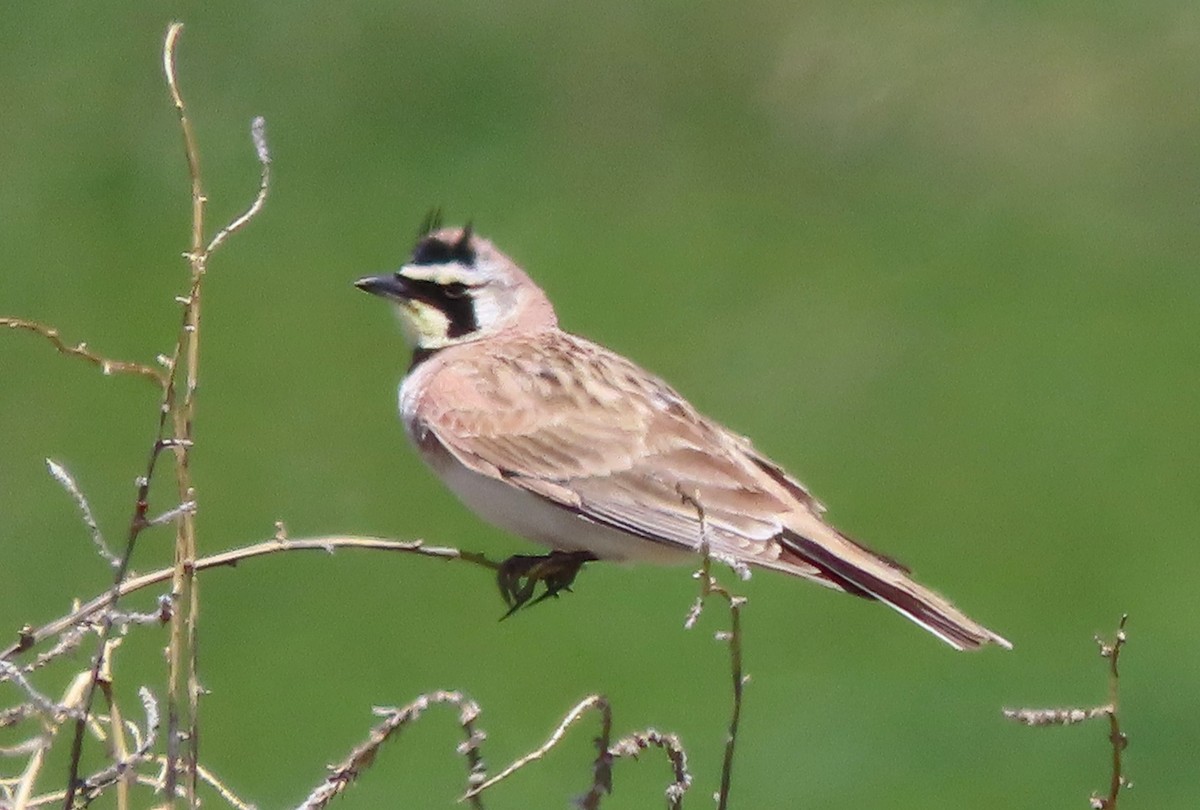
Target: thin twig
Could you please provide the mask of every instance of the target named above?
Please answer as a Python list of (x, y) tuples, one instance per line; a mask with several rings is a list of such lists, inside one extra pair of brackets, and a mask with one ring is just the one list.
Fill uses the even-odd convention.
[(0, 710), (0, 729), (20, 724), (29, 717), (37, 714), (37, 708), (31, 703), (23, 703)]
[(1109, 721), (1109, 738), (1111, 749), (1111, 766), (1109, 790), (1105, 797), (1094, 793), (1090, 798), (1090, 807), (1094, 810), (1117, 810), (1119, 796), (1122, 789), (1129, 789), (1133, 785), (1124, 775), (1122, 755), (1128, 744), (1128, 737), (1121, 729), (1119, 715), (1119, 657), (1127, 639), (1125, 629), (1128, 614), (1121, 616), (1116, 634), (1110, 643), (1097, 636), (1095, 640), (1099, 648), (1099, 655), (1108, 661), (1108, 702), (1103, 705), (1089, 708), (1073, 707), (1042, 709), (1038, 708), (1003, 709), (1003, 715), (1007, 718), (1027, 726), (1036, 727), (1073, 725), (1097, 718), (1107, 717)]
[[(66, 795), (66, 790), (58, 790), (36, 796), (30, 799), (27, 805), (28, 810), (62, 802)], [(163, 789), (163, 780), (161, 776), (153, 776), (146, 774), (137, 773), (133, 775), (133, 780), (137, 785), (151, 788), (156, 793), (161, 793)], [(237, 810), (255, 810), (253, 806), (244, 803), (240, 805), (234, 805)], [(184, 798), (182, 791), (177, 790), (176, 798)], [(155, 762), (165, 762), (165, 758), (154, 757)], [(0, 805), (3, 810), (9, 809)]]
[(197, 504), (193, 501), (185, 501), (179, 505), (168, 510), (156, 516), (152, 517), (146, 519), (146, 526), (156, 526), (170, 523), (187, 514), (194, 513)]
[(78, 717), (78, 711), (67, 705), (56, 703), (51, 699), (38, 691), (28, 680), (20, 668), (7, 661), (0, 660), (0, 682), (10, 681), (24, 692), (29, 702), (51, 723), (57, 723), (69, 717)]
[[(117, 810), (129, 810), (129, 792), (133, 770), (140, 758), (131, 757), (126, 739), (126, 728), (113, 686), (112, 669), (115, 649), (123, 640), (118, 638), (108, 641), (98, 686), (109, 708), (109, 754), (114, 766), (84, 780), (81, 789), (85, 798), (96, 797), (103, 788), (115, 783), (117, 787)], [(157, 721), (147, 720), (147, 734), (138, 736), (153, 742), (153, 729)], [(147, 706), (147, 715), (157, 716), (157, 709)], [(143, 757), (147, 751), (138, 746), (138, 754)], [(143, 699), (149, 698), (149, 693), (143, 690)]]
[(251, 126), (251, 136), (260, 165), (260, 186), (255, 198), (249, 207), (216, 234), (205, 249), (204, 253), (209, 256), (218, 249), (228, 237), (241, 229), (262, 210), (267, 198), (270, 180), (271, 158), (266, 138), (265, 119), (260, 116), (253, 119)]
[[(456, 752), (466, 757), (468, 767), (467, 786), (469, 790), (486, 780), (486, 767), (482, 754), (481, 745), (488, 735), (475, 724), (480, 714), (480, 707), (473, 701), (466, 700), (461, 703), (459, 720), (465, 734), (465, 740), (456, 748)], [(484, 810), (482, 798), (477, 796), (470, 799), (473, 810)]]
[(730, 630), (715, 633), (716, 640), (727, 642), (730, 648), (730, 665), (733, 700), (723, 760), (720, 787), (717, 796), (717, 810), (726, 810), (731, 787), (731, 779), (743, 701), (744, 687), (749, 678), (743, 674), (742, 653), (741, 610), (747, 600), (743, 597), (737, 596), (721, 585), (710, 575), (711, 561), (706, 545), (703, 565), (698, 574), (701, 584), (701, 594), (697, 602), (698, 607), (709, 595), (717, 595), (728, 603), (730, 614)]
[[(204, 211), (207, 200), (203, 188), (197, 139), (179, 87), (176, 65), (176, 48), (184, 25), (176, 21), (168, 27), (162, 54), (166, 81), (179, 121), (191, 187), (192, 223), (190, 246), (187, 256), (191, 269), (191, 282), (183, 313), (183, 326), (179, 334), (176, 357), (185, 357), (185, 387), (182, 403), (175, 403), (174, 384), (168, 387), (168, 403), (178, 406), (170, 409), (175, 439), (187, 442), (171, 446), (176, 458), (175, 473), (180, 502), (195, 502), (190, 473), (190, 455), (195, 403), (194, 396), (198, 385), (201, 300), (201, 283), (206, 269), (207, 255), (203, 249)], [(196, 631), (199, 605), (193, 564), (197, 555), (195, 533), (195, 513), (194, 509), (184, 512), (176, 527), (175, 560), (171, 592), (178, 605), (186, 605), (185, 611), (173, 610), (168, 648), (166, 793), (174, 797), (180, 739), (181, 671), (187, 667), (190, 699), (186, 701), (187, 715), (185, 722), (189, 752), (185, 759), (187, 804), (192, 808), (198, 807), (196, 791), (198, 752), (197, 711), (198, 690), (195, 671)], [(176, 361), (171, 378), (173, 384), (178, 381), (178, 365)]]
[[(466, 753), (474, 775), (479, 762), (471, 751), (477, 751), (480, 734), (473, 724), (479, 713), (478, 705), (457, 691), (437, 691), (420, 696), (401, 708), (376, 709), (376, 714), (385, 718), (381, 723), (372, 728), (366, 740), (354, 748), (342, 762), (331, 768), (329, 774), (296, 809), (299, 810), (318, 810), (327, 806), (332, 799), (344, 791), (361, 773), (372, 765), (382, 746), (404, 727), (415, 721), (433, 704), (452, 703), (460, 707), (460, 723), (467, 737), (466, 746), (459, 746), (460, 753)], [(482, 806), (475, 802), (477, 808)]]
[(63, 465), (51, 459), (46, 459), (47, 466), (51, 474), (72, 497), (80, 510), (83, 521), (100, 556), (114, 569), (118, 568), (120, 564), (118, 559), (107, 546), (89, 503), (71, 474)]
[[(729, 643), (733, 701), (723, 760), (720, 787), (716, 797), (718, 810), (726, 810), (731, 786), (731, 779), (743, 701), (744, 688), (750, 677), (743, 674), (742, 651), (741, 611), (747, 600), (734, 594), (719, 583), (711, 573), (712, 557), (708, 540), (708, 529), (705, 511), (697, 496), (677, 490), (684, 502), (691, 505), (697, 510), (701, 535), (700, 550), (703, 558), (701, 568), (694, 575), (700, 582), (700, 593), (685, 619), (685, 628), (692, 628), (700, 617), (706, 599), (711, 595), (716, 595), (727, 602), (730, 612), (730, 630), (716, 633), (715, 639)], [(749, 574), (735, 567), (735, 573), (744, 580)]]
[[(54, 724), (47, 732), (44, 745), (33, 753), (21, 777), (15, 796), (12, 810), (26, 810), (33, 796), (34, 785), (44, 763), (45, 757), (60, 727)], [(75, 677), (64, 693), (61, 705), (68, 707), (74, 712), (84, 715), (79, 722), (85, 724), (86, 713), (85, 696), (94, 684), (92, 671), (86, 670)]]
[(52, 648), (36, 656), (34, 660), (24, 666), (23, 671), (32, 672), (45, 666), (60, 657), (74, 651), (81, 643), (88, 630), (87, 625), (80, 625), (68, 629), (57, 635), (58, 640)]
[(139, 693), (146, 719), (146, 728), (136, 749), (130, 752), (124, 750), (123, 734), (119, 722), (119, 716), (114, 712), (110, 717), (113, 737), (117, 740), (119, 754), (109, 766), (84, 779), (80, 788), (85, 799), (94, 799), (108, 786), (116, 783), (120, 791), (120, 784), (125, 784), (125, 778), (133, 773), (138, 765), (152, 758), (151, 751), (157, 741), (157, 731), (159, 724), (159, 712), (157, 704), (149, 690), (143, 687)]
[(100, 368), (104, 375), (127, 374), (144, 377), (153, 381), (161, 388), (166, 385), (166, 376), (160, 369), (136, 362), (114, 360), (95, 353), (83, 341), (74, 345), (69, 345), (62, 340), (59, 329), (37, 321), (12, 317), (0, 317), (0, 326), (29, 331), (38, 334), (50, 341), (60, 354), (80, 358)]
[(1084, 709), (1076, 707), (1054, 708), (1039, 708), (1003, 709), (1004, 717), (1020, 724), (1032, 727), (1075, 725), (1099, 717), (1108, 717), (1112, 712), (1112, 707), (1108, 705)]
[[(107, 373), (134, 373), (154, 379), (163, 391), (157, 436), (150, 451), (145, 472), (137, 481), (137, 495), (123, 553), (119, 557), (107, 552), (87, 505), (73, 479), (57, 464), (50, 469), (76, 499), (96, 542), (114, 568), (113, 588), (89, 605), (88, 616), (99, 616), (97, 648), (78, 705), (77, 717), (69, 757), (67, 784), (62, 794), (63, 806), (69, 810), (75, 803), (84, 738), (113, 627), (137, 621), (168, 618), (173, 622), (168, 650), (168, 761), (164, 788), (170, 804), (174, 803), (178, 755), (181, 672), (187, 667), (186, 728), (188, 747), (183, 770), (187, 777), (184, 795), (190, 807), (197, 807), (198, 730), (196, 721), (200, 690), (196, 664), (196, 626), (200, 603), (194, 579), (196, 554), (194, 493), (189, 468), (198, 374), (200, 310), (200, 290), (209, 252), (261, 211), (266, 195), (269, 159), (261, 119), (256, 119), (252, 131), (256, 153), (264, 166), (259, 192), (249, 209), (215, 237), (207, 249), (203, 243), (203, 214), (205, 205), (195, 133), (180, 93), (174, 55), (182, 27), (178, 22), (168, 29), (163, 48), (163, 64), (172, 101), (178, 113), (191, 184), (192, 232), (187, 257), (191, 267), (191, 280), (173, 356), (158, 358), (165, 371), (139, 364), (114, 361), (90, 351), (85, 344), (70, 346), (61, 341), (58, 330), (39, 322), (12, 318), (0, 319), (0, 325), (31, 331), (50, 340), (61, 353), (86, 359)], [(142, 529), (164, 522), (176, 523), (175, 565), (173, 569), (172, 598), (185, 608), (181, 611), (168, 604), (153, 615), (116, 611), (117, 600), (127, 591), (123, 587), (136, 541)], [(148, 521), (149, 492), (159, 455), (165, 450), (173, 451), (180, 506)], [(82, 627), (66, 625), (54, 650), (40, 656), (28, 669), (41, 665), (79, 642)], [(33, 631), (22, 630), (17, 645), (3, 656), (3, 660), (38, 641)]]
[(1123, 752), (1128, 744), (1128, 737), (1121, 729), (1119, 717), (1119, 657), (1127, 639), (1125, 628), (1129, 614), (1123, 614), (1120, 620), (1117, 631), (1112, 642), (1107, 643), (1099, 638), (1096, 639), (1102, 657), (1107, 658), (1109, 665), (1108, 702), (1110, 710), (1109, 715), (1111, 755), (1110, 787), (1107, 797), (1092, 796), (1092, 806), (1098, 810), (1116, 810), (1119, 795), (1122, 789), (1131, 786), (1124, 775), (1122, 758)]
[[(177, 724), (179, 677), (186, 658), (187, 680), (187, 765), (189, 806), (197, 807), (198, 723), (199, 698), (202, 692), (197, 671), (197, 628), (200, 604), (194, 566), (197, 555), (194, 496), (189, 467), (199, 366), (201, 286), (210, 256), (230, 236), (243, 228), (263, 209), (269, 189), (271, 160), (265, 134), (265, 120), (258, 116), (251, 124), (252, 141), (261, 167), (259, 190), (248, 208), (214, 236), (207, 246), (203, 245), (204, 211), (207, 200), (203, 187), (198, 144), (178, 82), (175, 55), (182, 24), (174, 23), (169, 28), (163, 50), (164, 71), (172, 100), (178, 114), (191, 183), (192, 215), (191, 247), (187, 255), (192, 273), (191, 291), (185, 300), (184, 325), (180, 335), (180, 344), (186, 363), (186, 384), (182, 401), (172, 414), (175, 429), (176, 477), (181, 503), (189, 507), (160, 517), (181, 518), (177, 524), (176, 561), (172, 592), (186, 607), (186, 614), (176, 611), (172, 617), (171, 641), (168, 650), (168, 721), (169, 725), (168, 758), (173, 766), (178, 737)], [(174, 767), (168, 767), (168, 794), (173, 785)]]
[(687, 754), (676, 734), (663, 734), (653, 728), (627, 735), (610, 746), (609, 753), (614, 758), (628, 757), (637, 759), (640, 753), (650, 747), (655, 747), (664, 751), (672, 767), (674, 780), (666, 789), (665, 794), (669, 810), (679, 810), (682, 806), (683, 797), (692, 784), (692, 777), (688, 769)]
[(466, 792), (460, 800), (471, 799), (506, 779), (522, 768), (541, 759), (563, 739), (567, 730), (589, 710), (596, 709), (601, 715), (600, 755), (597, 759), (593, 782), (587, 795), (580, 800), (580, 806), (589, 810), (598, 806), (601, 792), (611, 790), (609, 743), (611, 732), (611, 709), (607, 699), (600, 695), (590, 695), (572, 708), (542, 745), (519, 758), (495, 775)]
[(0, 746), (0, 757), (11, 758), (25, 757), (33, 754), (42, 748), (46, 746), (48, 741), (44, 735), (38, 735), (13, 746)]
[[(429, 546), (420, 541), (406, 542), (373, 537), (343, 536), (329, 536), (292, 540), (270, 540), (216, 554), (196, 560), (194, 567), (196, 572), (228, 566), (235, 566), (241, 561), (277, 553), (303, 551), (333, 553), (336, 549), (349, 548), (403, 553), (446, 560), (459, 560), (492, 570), (498, 569), (499, 564), (476, 552), (469, 552), (450, 547)], [(110, 604), (111, 592), (106, 592), (79, 606), (70, 613), (36, 629), (23, 628), (16, 642), (0, 653), (0, 661), (5, 661), (74, 626), (88, 621)], [(157, 571), (123, 580), (115, 591), (120, 598), (171, 579), (174, 568), (165, 568)]]
[(255, 805), (249, 803), (239, 797), (213, 773), (202, 765), (197, 763), (197, 774), (202, 781), (211, 787), (229, 804), (236, 810), (256, 810)]

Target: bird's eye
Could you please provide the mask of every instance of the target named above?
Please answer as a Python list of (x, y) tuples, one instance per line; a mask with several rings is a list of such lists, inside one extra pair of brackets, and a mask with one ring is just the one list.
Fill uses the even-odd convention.
[(453, 282), (443, 286), (443, 292), (446, 297), (452, 299), (460, 299), (467, 296), (469, 289), (466, 284), (459, 282)]

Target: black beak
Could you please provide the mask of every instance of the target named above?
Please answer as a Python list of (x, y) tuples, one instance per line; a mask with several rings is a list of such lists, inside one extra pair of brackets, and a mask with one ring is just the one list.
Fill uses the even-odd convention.
[(377, 276), (370, 276), (361, 278), (354, 283), (357, 288), (366, 292), (382, 297), (391, 299), (406, 298), (406, 286), (403, 278), (395, 274)]

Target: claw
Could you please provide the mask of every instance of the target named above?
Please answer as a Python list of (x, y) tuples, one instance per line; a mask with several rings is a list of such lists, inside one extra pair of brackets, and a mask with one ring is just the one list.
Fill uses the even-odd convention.
[[(502, 618), (507, 618), (523, 607), (535, 605), (564, 591), (569, 592), (577, 575), (585, 563), (596, 560), (595, 556), (588, 552), (572, 552), (554, 551), (543, 556), (514, 555), (503, 562), (498, 573), (497, 582), (502, 597), (509, 608)], [(538, 583), (544, 584), (546, 591), (534, 599)]]

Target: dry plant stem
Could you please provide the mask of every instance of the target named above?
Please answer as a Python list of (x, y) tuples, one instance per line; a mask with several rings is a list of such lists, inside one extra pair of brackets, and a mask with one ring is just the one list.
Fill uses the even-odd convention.
[(225, 801), (236, 810), (255, 810), (254, 805), (248, 803), (239, 797), (214, 774), (198, 762), (197, 767), (197, 774), (200, 780), (214, 789), (221, 797)]
[[(459, 720), (467, 738), (458, 750), (467, 756), (471, 771), (468, 779), (475, 779), (482, 771), (482, 762), (477, 748), (484, 736), (474, 725), (479, 713), (479, 706), (459, 692), (449, 691), (436, 691), (419, 697), (405, 706), (397, 709), (377, 709), (376, 713), (385, 716), (384, 721), (372, 728), (366, 740), (354, 748), (342, 762), (331, 768), (330, 773), (307, 797), (297, 810), (318, 810), (327, 806), (332, 799), (344, 791), (365, 770), (373, 764), (383, 744), (406, 726), (415, 721), (433, 704), (450, 703), (457, 705), (460, 711)], [(471, 802), (477, 810), (482, 810), (481, 802)]]
[(24, 703), (0, 710), (0, 728), (4, 728), (17, 725), (35, 713), (38, 709), (31, 703)]
[(132, 784), (138, 765), (153, 759), (151, 752), (157, 741), (156, 731), (159, 721), (157, 704), (148, 690), (143, 687), (139, 692), (146, 718), (146, 733), (136, 732), (138, 743), (136, 749), (131, 752), (126, 750), (123, 742), (124, 726), (120, 724), (117, 716), (109, 714), (110, 737), (116, 737), (122, 741), (119, 747), (124, 753), (112, 758), (111, 764), (83, 780), (81, 788), (85, 802), (96, 798), (108, 787), (114, 783), (118, 785), (118, 796), (121, 784)]
[(609, 753), (612, 758), (631, 757), (636, 759), (641, 752), (650, 747), (657, 747), (665, 752), (671, 764), (674, 776), (674, 780), (665, 791), (668, 810), (681, 810), (683, 797), (692, 784), (692, 777), (688, 769), (686, 752), (675, 734), (664, 734), (654, 729), (648, 729), (628, 735), (615, 743), (609, 749)]
[[(183, 26), (177, 22), (169, 27), (163, 47), (163, 62), (168, 88), (179, 118), (191, 185), (192, 223), (188, 260), (192, 272), (188, 295), (180, 300), (183, 305), (182, 323), (172, 358), (164, 363), (168, 373), (156, 377), (164, 385), (157, 437), (149, 455), (145, 474), (138, 481), (137, 496), (126, 543), (106, 605), (115, 608), (137, 537), (150, 524), (147, 515), (150, 486), (159, 456), (167, 448), (174, 453), (178, 503), (195, 503), (190, 466), (199, 359), (201, 285), (211, 249), (248, 222), (265, 201), (269, 159), (259, 119), (252, 127), (256, 151), (264, 167), (259, 193), (250, 209), (220, 233), (207, 249), (203, 243), (205, 201), (195, 134), (178, 86), (174, 52)], [(168, 648), (168, 763), (165, 788), (168, 804), (173, 806), (177, 795), (175, 788), (180, 758), (181, 724), (188, 743), (182, 767), (187, 777), (184, 794), (189, 806), (196, 807), (198, 732), (196, 720), (200, 692), (196, 664), (199, 599), (195, 581), (195, 508), (180, 510), (176, 524), (175, 563), (172, 573), (172, 600), (170, 642)], [(63, 802), (67, 810), (73, 806), (79, 780), (79, 764), (84, 736), (84, 720), (76, 723)], [(111, 621), (101, 621), (99, 648), (93, 663), (91, 681), (83, 702), (85, 718), (93, 702), (103, 648), (111, 630)], [(181, 695), (183, 672), (187, 672), (187, 696)], [(186, 707), (182, 725), (180, 706)]]
[(43, 716), (57, 722), (67, 717), (77, 716), (69, 708), (55, 702), (38, 691), (28, 680), (21, 669), (7, 661), (0, 661), (0, 682), (10, 682), (25, 694), (30, 706)]
[[(12, 806), (12, 810), (26, 810), (30, 805), (36, 780), (44, 763), (45, 756), (61, 726), (55, 725), (46, 729), (44, 743), (34, 751), (19, 781)], [(84, 700), (94, 686), (94, 671), (86, 670), (77, 675), (65, 691), (61, 704), (75, 710), (85, 711)]]
[(47, 466), (51, 474), (74, 499), (79, 510), (84, 523), (99, 554), (114, 570), (119, 567), (120, 561), (109, 549), (95, 518), (89, 503), (71, 474), (64, 466), (51, 459), (46, 459)]
[[(197, 769), (200, 780), (209, 785), (228, 803), (236, 810), (256, 810), (255, 806), (243, 800), (231, 791), (201, 764)], [(66, 794), (65, 790), (61, 790), (33, 797), (27, 804), (28, 810), (62, 802)], [(135, 773), (132, 777), (132, 782), (138, 785), (151, 788), (159, 793), (163, 788), (163, 780), (161, 776), (153, 776), (145, 774)], [(165, 758), (156, 758), (157, 762), (165, 767)], [(182, 791), (177, 791), (177, 798), (184, 798)]]
[(701, 584), (701, 593), (693, 610), (693, 616), (688, 616), (694, 624), (704, 601), (710, 595), (717, 595), (728, 603), (730, 611), (730, 630), (726, 633), (717, 633), (717, 639), (728, 641), (730, 648), (730, 658), (733, 698), (731, 714), (723, 759), (720, 787), (716, 797), (718, 810), (726, 810), (731, 786), (731, 778), (743, 701), (744, 687), (747, 679), (743, 673), (742, 653), (741, 610), (747, 600), (735, 595), (719, 583), (711, 574), (711, 558), (705, 543), (703, 564), (698, 574)]
[[(98, 686), (108, 706), (109, 711), (111, 735), (111, 745), (110, 758), (118, 762), (128, 761), (129, 754), (123, 718), (113, 688), (112, 668), (113, 648), (120, 643), (120, 639), (111, 639), (105, 653), (105, 662), (98, 681)], [(129, 810), (129, 790), (130, 782), (128, 778), (120, 777), (117, 783), (117, 810)]]
[[(173, 105), (177, 111), (191, 185), (192, 225), (188, 258), (191, 268), (191, 284), (184, 306), (184, 320), (176, 353), (176, 362), (182, 356), (185, 360), (185, 386), (183, 400), (179, 407), (171, 409), (174, 437), (185, 441), (174, 444), (176, 481), (180, 502), (195, 501), (190, 472), (190, 455), (198, 373), (202, 282), (208, 258), (203, 249), (204, 211), (206, 199), (203, 189), (197, 140), (178, 85), (175, 58), (176, 48), (183, 26), (177, 22), (169, 26), (163, 49), (164, 72)], [(198, 759), (196, 652), (198, 610), (199, 606), (193, 563), (196, 557), (195, 510), (186, 513), (176, 525), (175, 564), (172, 581), (172, 595), (178, 601), (172, 613), (168, 651), (168, 718), (166, 790), (169, 800), (173, 802), (180, 739), (181, 669), (187, 667), (189, 692), (185, 724), (188, 743), (188, 753), (184, 765), (187, 776), (186, 794), (189, 806), (196, 807), (196, 766)], [(178, 362), (172, 366), (170, 392), (174, 393), (178, 378)], [(178, 608), (186, 604), (185, 612)]]
[(460, 800), (472, 799), (528, 765), (541, 759), (563, 739), (567, 730), (590, 709), (597, 709), (601, 714), (601, 734), (598, 743), (600, 753), (596, 762), (593, 781), (588, 793), (579, 801), (579, 806), (587, 810), (598, 809), (601, 793), (611, 791), (611, 756), (609, 750), (612, 722), (610, 705), (602, 695), (590, 695), (572, 708), (542, 745), (516, 760), (500, 772), (466, 792)]
[(1072, 707), (1045, 709), (1024, 708), (1003, 710), (1004, 716), (1021, 724), (1035, 727), (1072, 725), (1101, 717), (1108, 717), (1111, 751), (1111, 770), (1109, 790), (1107, 796), (1091, 795), (1090, 806), (1095, 810), (1117, 810), (1119, 796), (1122, 789), (1128, 789), (1133, 785), (1124, 777), (1122, 755), (1128, 744), (1128, 738), (1121, 729), (1119, 714), (1119, 658), (1127, 639), (1125, 631), (1128, 615), (1122, 615), (1113, 642), (1106, 642), (1097, 636), (1100, 656), (1108, 660), (1108, 704), (1087, 708)]
[(10, 317), (0, 317), (0, 326), (29, 331), (41, 335), (51, 342), (61, 354), (79, 358), (98, 366), (104, 375), (121, 374), (129, 374), (150, 379), (161, 388), (166, 385), (166, 375), (160, 370), (154, 367), (134, 362), (113, 360), (91, 351), (85, 343), (81, 342), (72, 346), (67, 344), (62, 340), (58, 329), (36, 321)]
[[(685, 627), (691, 629), (700, 617), (706, 598), (713, 594), (725, 600), (730, 607), (730, 631), (716, 633), (716, 639), (729, 642), (733, 698), (731, 715), (724, 754), (719, 792), (715, 796), (719, 810), (726, 810), (731, 786), (731, 778), (743, 700), (744, 686), (748, 679), (743, 672), (742, 655), (741, 610), (747, 599), (737, 596), (720, 584), (711, 573), (712, 558), (707, 538), (707, 525), (705, 512), (701, 503), (694, 497), (680, 490), (680, 496), (697, 510), (701, 533), (700, 549), (703, 559), (701, 569), (694, 574), (701, 582), (701, 591), (685, 620)], [(735, 572), (744, 577), (749, 574), (744, 568), (734, 567)]]
[[(252, 122), (252, 138), (261, 169), (259, 189), (249, 208), (216, 234), (208, 245), (204, 246), (204, 211), (207, 200), (203, 187), (197, 139), (179, 87), (174, 54), (183, 25), (176, 22), (169, 27), (163, 49), (164, 72), (172, 101), (178, 115), (191, 186), (192, 224), (190, 247), (187, 257), (191, 268), (191, 284), (184, 308), (184, 318), (173, 372), (181, 355), (185, 361), (185, 385), (181, 404), (172, 410), (176, 479), (180, 503), (195, 503), (195, 493), (191, 483), (190, 465), (199, 365), (202, 283), (211, 254), (230, 236), (247, 225), (265, 204), (270, 180), (270, 157), (265, 138), (265, 125), (261, 117)], [(190, 807), (197, 807), (198, 727), (198, 702), (202, 691), (197, 672), (198, 646), (199, 593), (195, 576), (196, 551), (195, 508), (183, 510), (178, 519), (172, 593), (185, 610), (172, 612), (168, 683), (168, 744), (167, 795), (172, 796), (180, 730), (179, 717), (181, 673), (186, 661), (187, 685), (186, 737), (188, 745), (185, 767), (188, 779), (186, 793)], [(177, 373), (172, 373), (171, 382), (177, 382)]]
[[(498, 570), (499, 564), (482, 554), (449, 547), (429, 546), (420, 541), (407, 542), (371, 537), (343, 536), (327, 536), (292, 540), (270, 540), (216, 554), (196, 560), (193, 567), (195, 572), (228, 566), (235, 566), (241, 561), (273, 554), (300, 551), (331, 553), (337, 549), (347, 548), (404, 553), (446, 560), (459, 560), (491, 570)], [(85, 623), (109, 606), (114, 592), (109, 591), (81, 605), (70, 613), (36, 629), (26, 628), (19, 635), (19, 640), (0, 653), (0, 661), (7, 661), (25, 651), (78, 625)], [(122, 580), (114, 594), (120, 598), (171, 579), (175, 570), (171, 567)]]
[(1111, 771), (1109, 792), (1107, 797), (1093, 797), (1092, 804), (1098, 810), (1116, 810), (1119, 795), (1122, 788), (1130, 786), (1123, 773), (1122, 754), (1128, 743), (1128, 738), (1121, 730), (1119, 718), (1119, 659), (1121, 651), (1127, 639), (1125, 632), (1128, 615), (1124, 614), (1121, 618), (1113, 641), (1108, 644), (1097, 638), (1101, 656), (1107, 658), (1109, 663), (1108, 701), (1110, 730), (1109, 737), (1111, 748)]

